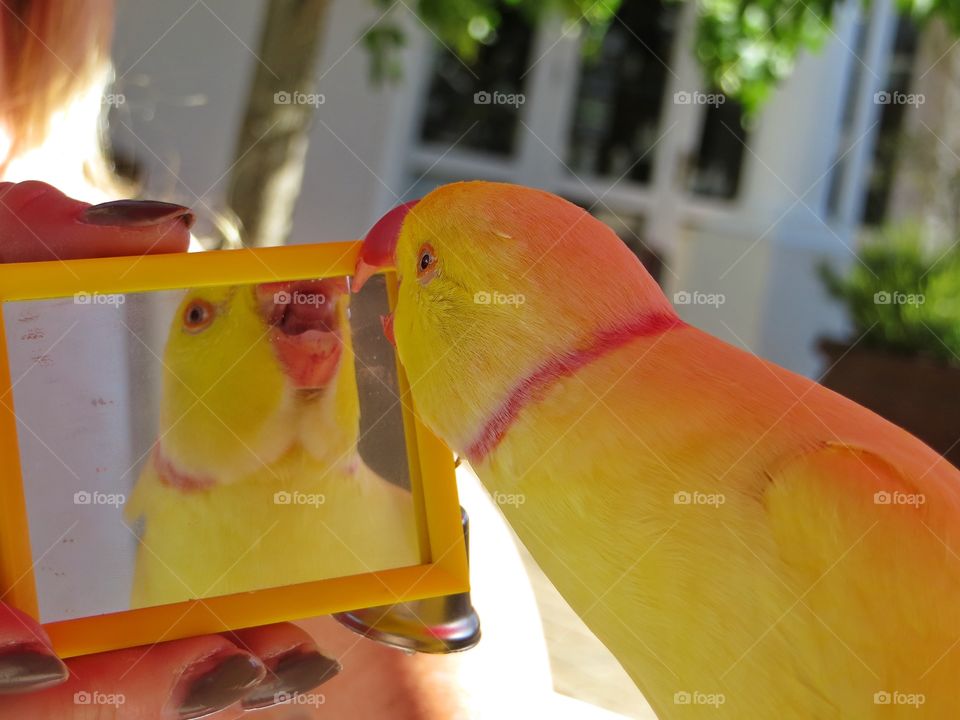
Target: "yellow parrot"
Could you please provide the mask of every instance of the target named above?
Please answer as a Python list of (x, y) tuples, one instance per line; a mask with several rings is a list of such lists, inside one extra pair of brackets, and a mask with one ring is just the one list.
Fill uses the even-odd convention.
[(131, 604), (133, 608), (398, 567), (419, 562), (414, 510), (410, 492), (381, 478), (363, 462), (357, 451), (359, 406), (347, 306), (349, 299), (345, 278), (189, 290), (172, 318), (164, 353), (158, 437), (125, 510), (130, 521), (142, 519)]
[(960, 717), (960, 472), (918, 439), (843, 397), (684, 323), (637, 259), (610, 229), (575, 205), (542, 191), (499, 183), (469, 182), (444, 186), (387, 214), (369, 231), (358, 263), (355, 288), (380, 267), (396, 266), (400, 285), (393, 319), (385, 323), (411, 382), (415, 406), (425, 422), (472, 465), (536, 560), (578, 614), (619, 659), (661, 719), (844, 720)]

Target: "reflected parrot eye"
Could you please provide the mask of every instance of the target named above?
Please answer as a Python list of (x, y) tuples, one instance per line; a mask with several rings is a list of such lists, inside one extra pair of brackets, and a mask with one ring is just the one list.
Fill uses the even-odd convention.
[(183, 324), (185, 329), (189, 332), (199, 332), (207, 328), (211, 323), (214, 317), (214, 307), (208, 301), (200, 299), (195, 299), (186, 306), (183, 315)]
[(417, 264), (417, 276), (421, 284), (425, 284), (431, 280), (435, 274), (437, 265), (437, 257), (433, 247), (429, 244), (424, 244), (419, 250)]

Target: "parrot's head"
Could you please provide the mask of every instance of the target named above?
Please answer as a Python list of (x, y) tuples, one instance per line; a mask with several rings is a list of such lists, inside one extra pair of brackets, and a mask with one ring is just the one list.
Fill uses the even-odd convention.
[[(186, 293), (174, 315), (165, 348), (159, 451), (167, 478), (173, 484), (198, 487), (240, 478), (274, 462), (298, 442), (312, 443), (334, 455), (342, 454), (356, 432), (357, 406), (347, 312), (349, 295), (345, 278), (324, 279), (192, 289)], [(346, 365), (351, 372), (338, 372)]]
[(680, 322), (657, 284), (613, 231), (579, 207), (549, 193), (515, 185), (485, 182), (465, 182), (442, 186), (420, 200), (395, 208), (375, 224), (363, 241), (353, 286), (358, 289), (377, 268), (395, 266), (400, 285), (394, 315), (384, 323), (410, 379), (417, 410), (427, 423), (455, 449), (468, 454), (492, 419), (509, 412), (510, 404), (544, 373), (561, 372), (565, 363), (639, 326)]

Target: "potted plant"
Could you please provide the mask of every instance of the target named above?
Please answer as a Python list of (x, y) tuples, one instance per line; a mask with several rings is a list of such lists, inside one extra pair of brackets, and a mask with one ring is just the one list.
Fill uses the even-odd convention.
[(819, 270), (830, 294), (846, 306), (854, 326), (853, 337), (844, 342), (827, 339), (819, 343), (829, 365), (822, 384), (871, 409), (912, 433), (960, 467), (960, 250), (956, 244), (948, 248), (928, 248), (918, 224), (894, 227), (863, 246), (854, 265), (843, 275), (824, 265)]

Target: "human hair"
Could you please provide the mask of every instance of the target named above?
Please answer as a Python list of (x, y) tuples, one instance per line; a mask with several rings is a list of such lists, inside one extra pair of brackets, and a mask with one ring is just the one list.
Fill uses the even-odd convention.
[[(91, 184), (107, 192), (119, 186), (104, 155), (99, 119), (102, 114), (101, 97), (111, 75), (110, 48), (114, 18), (114, 0), (4, 0), (0, 7), (0, 124), (9, 141), (6, 151), (0, 155), (0, 179), (6, 173), (12, 161), (42, 146), (64, 126), (74, 129), (78, 141), (89, 145), (89, 154), (83, 157), (83, 172)], [(55, 170), (51, 169), (51, 177), (37, 178), (56, 183)]]

